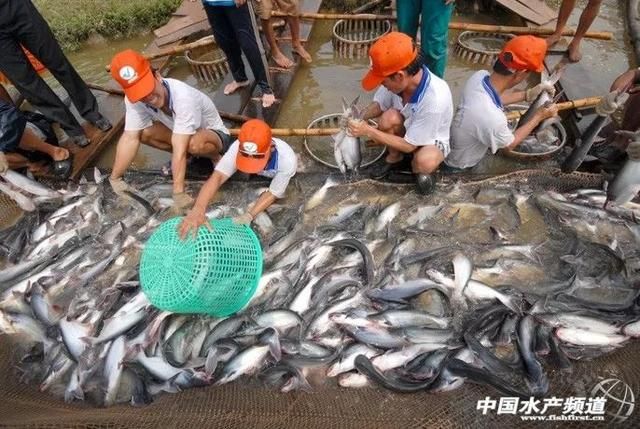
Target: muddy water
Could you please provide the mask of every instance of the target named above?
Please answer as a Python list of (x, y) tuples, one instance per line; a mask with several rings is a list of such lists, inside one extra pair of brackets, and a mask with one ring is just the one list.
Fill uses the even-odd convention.
[[(342, 58), (334, 52), (331, 40), (333, 21), (318, 21), (308, 43), (308, 49), (315, 60), (311, 66), (300, 68), (285, 99), (276, 126), (301, 128), (322, 115), (339, 112), (341, 108), (341, 97), (351, 100), (360, 94), (360, 104), (364, 105), (372, 99), (373, 93), (363, 93), (360, 86), (360, 80), (368, 68), (368, 58)], [(585, 40), (583, 44), (584, 58), (582, 63), (590, 65), (593, 88), (606, 89), (617, 75), (632, 66), (630, 56), (631, 50), (625, 32), (624, 8), (616, 1), (603, 2), (600, 13), (592, 27), (593, 30), (604, 30), (614, 32), (614, 41)], [(134, 39), (115, 41), (95, 41), (82, 49), (68, 55), (86, 81), (104, 84), (110, 80), (104, 68), (114, 53), (128, 47), (141, 50), (154, 36), (148, 34)], [(453, 53), (459, 32), (451, 31), (449, 43), (449, 62), (445, 78), (450, 86), (456, 105), (465, 81), (473, 72), (487, 66), (467, 63)], [(520, 25), (515, 15), (498, 10), (490, 13), (474, 14), (469, 12), (457, 13), (453, 19), (457, 21), (471, 21), (488, 24)], [(211, 95), (218, 89), (218, 84), (204, 84), (197, 81), (182, 57), (177, 57), (172, 63), (169, 75), (199, 88)], [(134, 163), (135, 168), (156, 169), (169, 160), (169, 155), (156, 150), (143, 147)], [(501, 173), (516, 168), (531, 166), (497, 156), (487, 158), (478, 169), (479, 172)], [(301, 171), (322, 171), (326, 168), (306, 155), (301, 138), (288, 138), (288, 140), (302, 156)], [(309, 140), (309, 145), (324, 156), (331, 158), (330, 138), (315, 137)], [(108, 148), (98, 162), (98, 166), (108, 168), (113, 164), (114, 148)], [(569, 25), (575, 27), (587, 0), (580, 0), (569, 21)], [(560, 0), (549, 0), (550, 4), (557, 8)]]

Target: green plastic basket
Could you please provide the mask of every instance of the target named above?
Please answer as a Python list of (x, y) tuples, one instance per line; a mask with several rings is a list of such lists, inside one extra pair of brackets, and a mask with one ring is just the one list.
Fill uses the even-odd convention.
[(244, 307), (253, 296), (261, 276), (263, 263), (260, 242), (251, 228), (245, 225), (236, 225), (229, 219), (215, 219), (211, 221), (213, 232), (204, 227), (199, 228), (196, 239), (188, 238), (183, 241), (178, 236), (177, 227), (183, 218), (178, 217), (169, 220), (160, 225), (146, 243), (142, 254), (140, 266), (140, 281), (143, 290), (151, 302), (160, 309), (179, 313), (204, 313), (220, 317), (232, 314)]

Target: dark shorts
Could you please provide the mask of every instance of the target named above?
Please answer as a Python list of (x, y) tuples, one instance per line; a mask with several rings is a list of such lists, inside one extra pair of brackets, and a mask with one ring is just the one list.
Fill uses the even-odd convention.
[(470, 171), (471, 168), (467, 168), (463, 169), (447, 165), (444, 161), (440, 166), (439, 168), (441, 173), (448, 174), (457, 174), (466, 172)]
[(222, 143), (222, 149), (220, 153), (223, 154), (227, 152), (230, 146), (234, 143), (236, 139), (232, 136), (220, 130), (210, 130), (216, 133), (219, 137)]
[(0, 101), (0, 152), (4, 153), (15, 152), (19, 145), (26, 125), (26, 119), (16, 107), (3, 101)]

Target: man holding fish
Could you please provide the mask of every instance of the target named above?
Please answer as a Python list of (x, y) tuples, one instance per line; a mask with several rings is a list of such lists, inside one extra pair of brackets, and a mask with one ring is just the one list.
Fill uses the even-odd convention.
[[(379, 87), (374, 96), (374, 100), (365, 110), (361, 119), (353, 119), (349, 121), (349, 134), (355, 137), (365, 137), (387, 148), (387, 155), (384, 162), (372, 171), (372, 177), (378, 179), (387, 177), (391, 171), (401, 167), (406, 154), (412, 156), (412, 170), (415, 175), (418, 193), (427, 194), (433, 191), (435, 184), (435, 178), (433, 174), (449, 153), (449, 133), (453, 112), (453, 102), (448, 84), (429, 70), (410, 36), (397, 32), (391, 32), (378, 40), (369, 51), (371, 67), (362, 82), (363, 89), (370, 91)], [(378, 117), (378, 127), (371, 126), (366, 120)]]
[[(474, 73), (465, 85), (460, 102), (453, 121), (451, 132), (451, 152), (445, 161), (446, 166), (453, 170), (460, 170), (473, 167), (479, 163), (489, 148), (494, 154), (498, 149), (511, 150), (517, 146), (545, 120), (557, 115), (557, 105), (545, 103), (534, 109), (535, 101), (544, 93), (550, 98), (555, 92), (553, 80), (549, 79), (527, 90), (514, 90), (515, 87), (528, 78), (532, 72), (541, 73), (544, 69), (543, 63), (547, 50), (547, 46), (544, 40), (533, 36), (518, 36), (506, 43), (495, 63), (491, 73), (485, 70)], [(533, 102), (528, 120), (521, 120), (515, 132), (511, 132), (503, 109), (505, 105), (524, 101)]]

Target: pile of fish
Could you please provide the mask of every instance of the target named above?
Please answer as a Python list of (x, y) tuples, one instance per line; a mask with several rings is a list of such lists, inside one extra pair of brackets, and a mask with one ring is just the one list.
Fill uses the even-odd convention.
[[(17, 361), (15, 366), (21, 379), (68, 401), (86, 400), (105, 407), (116, 403), (147, 404), (160, 392), (176, 392), (187, 388), (223, 384), (247, 377), (282, 391), (309, 390), (329, 382), (345, 387), (380, 386), (397, 392), (446, 391), (460, 387), (465, 381), (490, 385), (506, 396), (543, 396), (551, 387), (545, 368), (568, 368), (571, 360), (588, 359), (607, 353), (640, 336), (640, 309), (637, 286), (640, 281), (640, 206), (632, 203), (602, 209), (607, 196), (600, 190), (584, 190), (568, 193), (516, 191), (507, 183), (500, 187), (451, 186), (426, 199), (405, 188), (368, 182), (341, 184), (329, 179), (321, 188), (272, 207), (256, 221), (264, 246), (264, 272), (254, 297), (240, 313), (227, 318), (174, 314), (154, 308), (139, 289), (137, 270), (142, 245), (159, 223), (169, 218), (171, 185), (139, 186), (140, 194), (117, 200), (98, 172), (95, 182), (83, 182), (74, 189), (53, 192), (37, 202), (38, 208), (1, 236), (3, 256), (8, 262), (0, 272), (0, 330), (13, 340)], [(229, 205), (230, 197), (211, 207), (209, 218), (235, 215), (247, 202)], [(240, 184), (229, 192), (242, 191)]]

